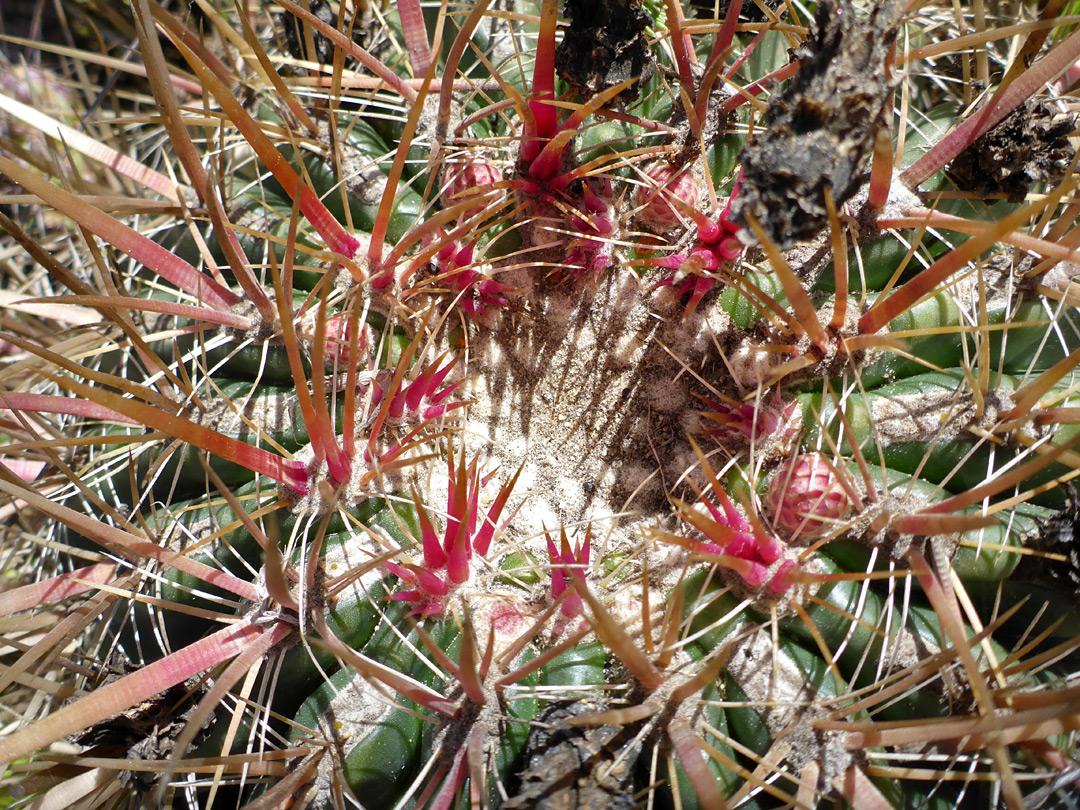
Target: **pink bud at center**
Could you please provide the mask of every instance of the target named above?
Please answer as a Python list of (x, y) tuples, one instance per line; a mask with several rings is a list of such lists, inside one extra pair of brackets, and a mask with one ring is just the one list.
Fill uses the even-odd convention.
[(466, 163), (453, 166), (448, 170), (449, 183), (445, 195), (445, 203), (450, 204), (461, 202), (466, 199), (490, 192), (494, 185), (502, 181), (502, 175), (498, 168), (484, 160), (475, 159)]
[(836, 524), (850, 516), (852, 503), (833, 469), (819, 453), (808, 453), (791, 459), (777, 470), (770, 484), (765, 501), (773, 515), (776, 531), (789, 536), (819, 537), (836, 528)]
[(691, 172), (678, 170), (666, 164), (660, 164), (649, 169), (646, 173), (646, 184), (636, 188), (633, 202), (638, 209), (638, 217), (650, 229), (661, 232), (672, 230), (681, 224), (685, 215), (683, 206), (696, 210), (700, 201), (700, 189)]
[[(349, 314), (334, 314), (327, 319), (325, 327), (325, 342), (324, 355), (328, 362), (343, 365), (349, 362), (350, 358), (351, 331)], [(362, 324), (358, 340), (358, 356), (352, 362), (357, 362), (365, 355), (369, 342), (369, 328)]]

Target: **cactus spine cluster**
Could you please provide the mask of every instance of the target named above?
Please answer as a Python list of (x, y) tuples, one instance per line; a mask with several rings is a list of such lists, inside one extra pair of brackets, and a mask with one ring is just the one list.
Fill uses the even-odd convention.
[[(195, 2), (181, 15), (150, 0), (131, 0), (61, 60), (106, 95), (34, 109), (52, 74), (40, 73), (23, 96), (0, 84), (0, 164), (5, 292), (0, 398), (4, 642), (0, 806), (475, 807), (1006, 807), (1016, 810), (1067, 794), (1076, 779), (1079, 563), (1072, 546), (1080, 323), (1077, 319), (1076, 87), (1080, 37), (1063, 4), (990, 13), (979, 3), (688, 4), (617, 0), (463, 5)], [(137, 41), (143, 67), (116, 81), (118, 40)]]

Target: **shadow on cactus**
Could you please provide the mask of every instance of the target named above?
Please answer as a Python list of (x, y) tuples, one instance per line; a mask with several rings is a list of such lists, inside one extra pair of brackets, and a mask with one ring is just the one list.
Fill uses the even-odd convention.
[[(1038, 807), (1075, 790), (1078, 717), (1076, 502), (1078, 404), (1076, 88), (1080, 33), (1054, 9), (1001, 19), (961, 4), (786, 7), (773, 11), (648, 1), (439, 8), (402, 0), (393, 8), (282, 1), (252, 9), (198, 2), (183, 19), (148, 0), (93, 22), (102, 35), (65, 50), (23, 48), (41, 66), (17, 93), (0, 86), (4, 307), (0, 359), (5, 724), (0, 735), (4, 806), (363, 807)], [(143, 68), (123, 58), (136, 39)]]

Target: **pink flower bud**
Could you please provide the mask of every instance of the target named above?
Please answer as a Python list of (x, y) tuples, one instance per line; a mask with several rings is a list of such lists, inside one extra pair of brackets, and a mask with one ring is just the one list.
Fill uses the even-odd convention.
[(498, 168), (482, 159), (474, 159), (466, 163), (453, 165), (447, 171), (449, 183), (444, 196), (445, 203), (449, 205), (490, 192), (494, 185), (502, 181), (502, 174)]
[[(350, 326), (350, 315), (342, 313), (333, 315), (327, 319), (325, 327), (325, 339), (324, 356), (328, 362), (342, 366), (349, 362), (349, 357), (351, 337)], [(358, 341), (358, 357), (353, 361), (357, 362), (366, 354), (370, 339), (369, 335), (370, 329), (365, 325), (361, 325)]]
[(685, 216), (680, 205), (671, 201), (676, 200), (691, 208), (697, 208), (700, 200), (699, 186), (691, 173), (686, 171), (676, 174), (678, 170), (666, 164), (659, 164), (646, 171), (646, 185), (637, 186), (634, 197), (634, 204), (638, 209), (637, 216), (646, 226), (655, 231), (669, 231), (681, 224)]
[(770, 484), (766, 497), (766, 503), (772, 513), (776, 530), (789, 536), (819, 537), (827, 533), (850, 514), (852, 506), (851, 501), (833, 470), (819, 453), (809, 453), (792, 458), (777, 470)]

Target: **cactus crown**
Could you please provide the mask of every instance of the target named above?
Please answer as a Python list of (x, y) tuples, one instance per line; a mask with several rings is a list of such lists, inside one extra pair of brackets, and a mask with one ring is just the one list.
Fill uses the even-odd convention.
[[(109, 38), (80, 40), (57, 67), (100, 83), (110, 104), (91, 108), (48, 70), (0, 87), (0, 165), (7, 306), (0, 343), (0, 488), (5, 550), (3, 693), (13, 719), (0, 734), (1, 802), (277, 807), (807, 806), (843, 801), (852, 807), (1033, 806), (1076, 780), (1077, 562), (1071, 548), (1077, 407), (1075, 88), (1080, 38), (1056, 5), (1031, 24), (989, 18), (980, 5), (833, 2), (777, 7), (618, 0), (439, 6), (276, 1), (277, 10), (198, 1), (182, 16), (148, 0), (100, 20)], [(119, 81), (113, 36), (138, 43), (144, 68)]]

